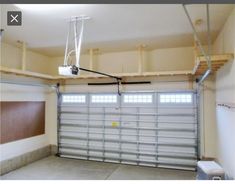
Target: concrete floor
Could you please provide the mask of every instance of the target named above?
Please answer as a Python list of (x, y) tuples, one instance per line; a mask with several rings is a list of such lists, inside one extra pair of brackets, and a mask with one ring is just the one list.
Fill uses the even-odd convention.
[(39, 179), (44, 180), (194, 180), (196, 173), (191, 171), (185, 171), (169, 169), (164, 169), (148, 167), (108, 163), (91, 161), (71, 159), (62, 158), (51, 156), (44, 159), (38, 161), (16, 170), (4, 175), (0, 177), (0, 179), (5, 180), (35, 180)]

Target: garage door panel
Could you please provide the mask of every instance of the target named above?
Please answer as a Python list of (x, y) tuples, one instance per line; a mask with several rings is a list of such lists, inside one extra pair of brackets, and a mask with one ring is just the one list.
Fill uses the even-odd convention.
[(156, 161), (156, 157), (154, 156), (141, 156), (140, 154), (139, 159), (142, 160), (146, 160), (150, 162), (155, 162)]
[(119, 154), (117, 153), (105, 152), (104, 155), (105, 157), (110, 158), (118, 158), (119, 156)]
[(128, 143), (122, 143), (121, 146), (123, 150), (127, 150), (131, 149), (132, 150), (136, 150), (137, 149), (137, 145), (136, 144)]
[(89, 139), (100, 139), (98, 140), (103, 139), (103, 135), (101, 134), (99, 134), (89, 133)]
[(103, 156), (103, 152), (101, 151), (91, 151), (90, 149), (89, 153), (91, 157), (94, 156), (94, 157), (97, 156), (102, 157)]
[(158, 128), (172, 128), (177, 130), (181, 128), (184, 129), (192, 129), (194, 131), (195, 126), (194, 124), (186, 123), (176, 123), (178, 124), (174, 123), (159, 123), (158, 126)]
[[(156, 120), (156, 116), (151, 115), (152, 113), (151, 114), (149, 113), (148, 112), (149, 115), (141, 115), (137, 116), (138, 120), (141, 122), (154, 122)], [(143, 114), (147, 114), (147, 113), (143, 113)]]
[(122, 135), (121, 138), (123, 141), (132, 141), (136, 142), (137, 141), (137, 137), (135, 136), (130, 136)]
[(60, 143), (65, 144), (81, 145), (87, 145), (87, 141), (83, 140), (74, 140), (68, 139), (60, 138)]
[(113, 135), (118, 134), (119, 136), (119, 132), (120, 130), (119, 129), (109, 128), (105, 128), (104, 132), (105, 132), (106, 135), (112, 135), (115, 134)]
[(156, 130), (150, 129), (146, 130), (144, 129), (140, 129), (139, 132), (140, 135), (146, 135), (147, 137), (147, 135), (151, 136), (155, 136), (156, 134)]
[(186, 154), (192, 155), (196, 155), (195, 149), (192, 147), (181, 147), (177, 146), (179, 147), (174, 146), (176, 147), (164, 146), (159, 146), (158, 149), (159, 152), (170, 153)]
[(64, 113), (64, 111), (61, 115), (61, 119), (72, 120), (87, 119), (87, 115), (85, 114), (70, 113)]
[(105, 139), (110, 139), (110, 140), (114, 139), (115, 140), (119, 140), (119, 135), (110, 134), (106, 134), (104, 135)]
[(179, 122), (183, 122), (181, 121), (186, 122), (194, 122), (194, 120), (195, 116), (159, 116), (158, 119), (159, 122), (170, 122), (168, 121), (173, 122), (177, 122), (175, 123)]
[(68, 137), (77, 137), (86, 138), (87, 134), (86, 133), (82, 133), (78, 132), (80, 133), (74, 132), (61, 132), (60, 134), (63, 138), (63, 136)]
[[(134, 121), (134, 123), (137, 119), (136, 115), (131, 115), (123, 114), (121, 118), (122, 120), (127, 122), (130, 121)], [(128, 114), (129, 114), (129, 113), (128, 112)]]
[(137, 155), (129, 154), (122, 154), (122, 158), (128, 160), (137, 160)]
[(106, 149), (111, 148), (118, 149), (120, 145), (119, 143), (115, 142), (105, 142), (104, 144), (105, 148), (108, 148)]
[[(195, 165), (197, 158), (197, 114), (195, 93), (191, 92), (173, 93), (175, 92), (159, 93), (153, 92), (145, 93), (123, 93), (121, 97), (116, 94), (71, 94), (73, 95), (66, 94), (67, 101), (63, 103), (63, 97), (60, 102), (59, 117), (59, 154), (65, 156), (75, 158), (124, 163), (139, 165), (156, 166), (160, 167), (188, 169), (195, 169)], [(76, 104), (72, 99), (77, 99)]]
[(89, 113), (89, 119), (93, 121), (102, 121), (103, 119), (103, 115), (101, 114), (95, 114)]
[[(117, 121), (121, 118), (120, 117), (119, 115), (115, 115), (109, 114), (111, 115), (105, 114), (105, 119), (113, 121)], [(106, 113), (106, 112), (105, 111), (105, 113)], [(103, 117), (104, 117), (104, 116), (103, 115)]]
[(139, 145), (139, 150), (144, 151), (155, 151), (156, 149), (156, 145), (148, 145), (143, 144)]
[(183, 137), (196, 138), (196, 136), (195, 132), (191, 131), (190, 132), (188, 131), (180, 132), (182, 131), (159, 131), (158, 134), (158, 136), (168, 136), (168, 137), (172, 136), (179, 137)]
[(191, 107), (180, 107), (182, 108), (177, 107), (171, 108), (171, 107), (169, 108), (159, 107), (158, 112), (164, 114), (168, 114), (172, 115), (177, 114), (175, 115), (179, 114), (183, 114), (190, 115), (194, 114), (195, 109)]
[(175, 143), (180, 144), (180, 143), (184, 144), (188, 144), (191, 145), (195, 144), (195, 140), (193, 139), (188, 139), (176, 138), (178, 139), (174, 138), (163, 138), (162, 137), (158, 138), (159, 143), (160, 142), (171, 143)]

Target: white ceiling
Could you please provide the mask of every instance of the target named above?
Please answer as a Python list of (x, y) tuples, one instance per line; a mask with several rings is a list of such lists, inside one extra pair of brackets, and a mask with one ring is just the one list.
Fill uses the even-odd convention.
[[(17, 40), (26, 41), (31, 49), (50, 56), (59, 56), (63, 54), (67, 32), (67, 24), (66, 20), (72, 16), (87, 15), (93, 18), (85, 24), (83, 51), (89, 48), (98, 48), (102, 51), (134, 50), (140, 44), (146, 44), (149, 49), (185, 46), (192, 46), (192, 30), (181, 5), (169, 5), (159, 4), (139, 5), (135, 4), (131, 5), (99, 4), (95, 5), (89, 5), (76, 5), (40, 5), (35, 9), (30, 9), (30, 7), (20, 8), (14, 5), (2, 5), (1, 10), (1, 27), (5, 30), (3, 39), (7, 42), (16, 43)], [(210, 10), (212, 37), (214, 39), (220, 30), (234, 6), (235, 5), (210, 5)], [(206, 40), (206, 5), (186, 5), (193, 20), (200, 19), (204, 20), (202, 25), (198, 28), (202, 40)], [(7, 26), (6, 21), (6, 13), (11, 10), (21, 10), (23, 17), (23, 26)]]

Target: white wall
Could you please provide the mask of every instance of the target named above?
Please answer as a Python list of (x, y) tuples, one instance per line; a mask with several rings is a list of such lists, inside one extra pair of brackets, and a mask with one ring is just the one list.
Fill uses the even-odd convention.
[(21, 67), (21, 49), (18, 48), (9, 44), (8, 44), (1, 42), (1, 66), (7, 66), (5, 67), (20, 69)]
[(26, 69), (30, 71), (41, 73), (50, 74), (50, 64), (51, 58), (47, 56), (28, 50), (26, 56)]
[[(1, 42), (1, 66), (3, 66), (11, 68), (21, 69), (22, 65), (22, 49), (19, 47), (17, 47), (7, 43)], [(35, 52), (28, 50), (27, 49), (26, 56), (26, 70), (42, 73), (48, 74), (50, 71), (50, 62), (51, 58)]]
[[(227, 174), (235, 179), (235, 109), (229, 109), (221, 107), (216, 107), (216, 122), (218, 134), (218, 159), (220, 163), (221, 163)], [(235, 104), (235, 61), (235, 60), (231, 61), (224, 66), (217, 72), (216, 79), (216, 103), (231, 103)], [(226, 22), (223, 28), (215, 42), (214, 47), (214, 52), (221, 53), (235, 53), (235, 8)]]
[(178, 48), (158, 49), (149, 52), (149, 56), (148, 69), (150, 71), (165, 71), (184, 70), (192, 70), (194, 65), (194, 61), (193, 48), (191, 47), (182, 47)]
[[(192, 81), (189, 81), (187, 76), (178, 76), (169, 77), (171, 76), (168, 76), (164, 77), (157, 77), (159, 78), (153, 77), (143, 77), (135, 78), (135, 81), (151, 81), (151, 84), (135, 85), (123, 85), (120, 87), (121, 91), (125, 92), (126, 91), (149, 91), (170, 90), (192, 90), (192, 85), (193, 87)], [(117, 86), (115, 85), (111, 86), (105, 85), (107, 86), (90, 86), (86, 84), (74, 85), (69, 85), (70, 80), (66, 86), (62, 86), (61, 89), (62, 92), (117, 92)], [(108, 81), (106, 79), (105, 81), (101, 81), (103, 82), (107, 82)], [(111, 82), (110, 79), (108, 82)]]
[(215, 121), (216, 123), (216, 113), (215, 108), (216, 110), (216, 104), (215, 102), (216, 96), (215, 81), (214, 76), (210, 76), (203, 84), (200, 88), (200, 125), (201, 145), (200, 149), (202, 159), (203, 158), (216, 158), (217, 156), (217, 131)]
[[(179, 48), (173, 48), (159, 49), (148, 51), (144, 51), (143, 54), (144, 63), (143, 64), (143, 71), (148, 71), (152, 72), (157, 71), (164, 71), (187, 70), (192, 70), (194, 64), (193, 47), (181, 47)], [(94, 69), (102, 72), (111, 73), (133, 73), (138, 72), (138, 65), (139, 55), (138, 51), (124, 51), (122, 52), (114, 52), (102, 53), (95, 55), (94, 60)], [(58, 66), (63, 64), (63, 57), (54, 57), (51, 61), (51, 73), (54, 75), (58, 75), (57, 68), (58, 70)], [(80, 60), (80, 66), (84, 68), (89, 68), (89, 55), (83, 53)], [(82, 74), (89, 74), (86, 72), (82, 72)], [(73, 60), (74, 62), (74, 57)]]
[[(55, 110), (54, 104), (52, 104), (56, 102), (54, 98), (48, 99), (48, 95), (53, 96), (54, 92), (54, 91), (50, 89), (46, 89), (42, 87), (35, 87), (18, 85), (8, 84), (1, 84), (0, 87), (1, 90), (0, 101), (45, 101), (46, 103), (46, 113), (45, 130), (45, 134), (12, 142), (7, 143), (3, 144), (0, 144), (0, 161), (9, 159), (16, 156), (38, 149), (47, 145), (48, 145), (53, 142), (54, 129), (54, 127), (56, 131), (56, 121), (53, 121), (57, 114), (54, 114), (54, 108)], [(50, 102), (54, 100), (54, 102), (52, 103)]]
[(46, 100), (46, 124), (48, 132), (47, 136), (48, 138), (49, 144), (53, 145), (57, 145), (57, 95), (55, 91), (54, 90), (49, 93), (47, 93)]
[(138, 71), (138, 53), (135, 51), (128, 51), (126, 52), (119, 52), (105, 53), (98, 56), (98, 64), (97, 69), (100, 71), (104, 72), (108, 72), (112, 71), (112, 73), (133, 73)]
[[(152, 72), (157, 71), (163, 71), (186, 70), (192, 70), (194, 62), (193, 49), (192, 47), (182, 47), (178, 48), (173, 48), (159, 49), (148, 51), (144, 51), (143, 54), (144, 63), (143, 64), (143, 71), (148, 71)], [(127, 51), (117, 52), (99, 53), (94, 55), (94, 69), (102, 72), (113, 73), (131, 73), (138, 72), (138, 67), (139, 53), (136, 49), (136, 51)], [(54, 75), (58, 75), (58, 66), (63, 64), (64, 56), (54, 57), (50, 57), (28, 50), (27, 49), (26, 58), (26, 70), (42, 73)], [(19, 47), (14, 46), (7, 43), (2, 43), (1, 52), (2, 50), (1, 62), (1, 66), (12, 68), (21, 69), (22, 49)], [(89, 68), (89, 64), (90, 56), (87, 54), (82, 54), (80, 60), (80, 66), (84, 68)], [(89, 75), (89, 73), (81, 71), (81, 75)], [(75, 57), (72, 57), (73, 62)]]

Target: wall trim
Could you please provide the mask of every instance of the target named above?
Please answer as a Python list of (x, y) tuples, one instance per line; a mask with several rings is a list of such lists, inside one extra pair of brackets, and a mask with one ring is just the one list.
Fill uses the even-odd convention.
[(57, 146), (55, 145), (48, 145), (46, 146), (30, 152), (28, 152), (19, 156), (11, 158), (11, 159), (1, 161), (0, 164), (1, 165), (0, 170), (0, 175), (3, 175), (27, 165), (38, 160), (42, 159), (51, 155), (55, 155), (57, 151)]

